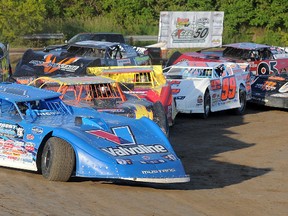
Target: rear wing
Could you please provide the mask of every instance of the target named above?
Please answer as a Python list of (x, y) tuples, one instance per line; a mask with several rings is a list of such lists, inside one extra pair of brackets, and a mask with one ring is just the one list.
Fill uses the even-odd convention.
[(161, 65), (155, 65), (153, 66), (122, 66), (100, 67), (88, 67), (87, 70), (87, 74), (101, 75), (112, 78), (113, 79), (121, 83), (128, 83), (133, 84), (137, 86), (149, 86), (154, 88), (154, 87), (166, 84), (166, 80)]
[(119, 99), (126, 102), (126, 98), (120, 87), (118, 83), (111, 79), (104, 77), (97, 77), (61, 77), (57, 78), (47, 77), (40, 77), (32, 81), (29, 85), (37, 86), (37, 87), (46, 89), (58, 92), (62, 94), (61, 98), (68, 100), (78, 102), (85, 100), (86, 101), (91, 101), (95, 99)]

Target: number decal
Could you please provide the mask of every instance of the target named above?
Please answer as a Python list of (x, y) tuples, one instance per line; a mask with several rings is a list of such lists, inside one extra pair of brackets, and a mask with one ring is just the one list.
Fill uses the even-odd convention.
[(224, 101), (228, 99), (232, 99), (235, 98), (236, 90), (236, 81), (235, 76), (231, 76), (233, 77), (224, 77), (222, 81), (222, 87), (221, 100)]
[(198, 27), (198, 28), (194, 34), (193, 38), (194, 37), (195, 38), (199, 38), (201, 39), (206, 38), (209, 32), (209, 29), (207, 28)]
[(273, 71), (276, 75), (278, 73), (278, 69), (275, 67), (277, 64), (277, 62), (275, 61), (271, 61), (270, 64), (271, 71)]
[[(274, 73), (278, 73), (278, 69), (275, 67), (277, 64), (277, 62), (275, 61), (270, 61), (269, 64), (266, 62), (261, 62), (258, 66), (258, 70), (257, 68), (258, 75), (266, 75), (270, 74), (274, 72)], [(270, 64), (270, 68), (269, 66)]]

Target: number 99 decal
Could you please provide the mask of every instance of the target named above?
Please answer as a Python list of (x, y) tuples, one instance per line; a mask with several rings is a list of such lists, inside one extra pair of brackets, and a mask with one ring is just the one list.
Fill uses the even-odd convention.
[(222, 85), (221, 100), (224, 101), (228, 99), (232, 99), (235, 98), (236, 90), (236, 81), (235, 76), (231, 76), (233, 77), (224, 77), (222, 81)]

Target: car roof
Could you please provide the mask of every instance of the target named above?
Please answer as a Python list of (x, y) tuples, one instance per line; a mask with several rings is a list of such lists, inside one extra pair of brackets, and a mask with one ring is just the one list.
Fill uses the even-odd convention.
[(35, 87), (25, 85), (13, 83), (0, 83), (0, 99), (2, 99), (7, 100), (11, 102), (31, 101), (43, 99), (46, 99), (58, 97), (62, 94), (56, 92), (40, 89), (39, 89)]
[(121, 44), (116, 42), (99, 41), (88, 40), (84, 41), (80, 41), (72, 44), (70, 46), (78, 47), (82, 47), (97, 48), (104, 48), (109, 47), (111, 46)]
[(187, 67), (187, 66), (191, 67), (208, 68), (213, 68), (219, 66), (217, 65), (226, 64), (223, 62), (210, 62), (206, 61), (208, 62), (202, 61), (182, 61), (184, 62), (180, 62), (174, 65), (171, 65), (171, 67)]
[(113, 74), (118, 73), (116, 74), (127, 73), (148, 73), (153, 71), (153, 67), (149, 66), (145, 67), (147, 66), (142, 66), (138, 67), (124, 68), (122, 68), (105, 69), (102, 72), (103, 76), (105, 74)]
[(182, 61), (184, 62), (180, 62), (174, 65), (169, 66), (172, 68), (187, 68), (187, 67), (191, 68), (208, 69), (213, 69), (218, 67), (222, 65), (224, 65), (229, 68), (232, 68), (232, 70), (237, 69), (242, 67), (237, 63), (233, 62), (213, 62), (195, 61)]
[[(77, 85), (94, 84), (98, 84), (111, 83), (115, 83), (115, 80), (112, 79), (107, 77), (99, 76), (88, 76), (74, 77), (70, 76), (72, 77), (48, 77), (50, 78), (45, 77), (43, 78), (49, 82), (52, 81), (58, 82), (67, 85)], [(37, 78), (41, 80), (41, 77)]]
[(270, 46), (264, 44), (260, 44), (248, 42), (242, 42), (240, 43), (235, 43), (231, 44), (223, 45), (223, 47), (229, 47), (241, 49), (252, 50), (256, 50), (265, 48), (269, 48)]
[(82, 32), (77, 34), (78, 35), (123, 35), (121, 33), (117, 33), (107, 32)]

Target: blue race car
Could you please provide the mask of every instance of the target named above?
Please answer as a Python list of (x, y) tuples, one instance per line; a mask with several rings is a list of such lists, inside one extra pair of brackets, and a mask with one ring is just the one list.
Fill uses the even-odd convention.
[(176, 155), (166, 136), (154, 122), (145, 117), (138, 120), (121, 116), (98, 112), (91, 108), (76, 107), (67, 105), (59, 98), (60, 94), (55, 92), (15, 83), (0, 83), (0, 107), (1, 111), (0, 124), (0, 166), (36, 171), (41, 172), (44, 177), (51, 181), (68, 181), (71, 176), (93, 178), (109, 179), (157, 183), (178, 183), (190, 181), (190, 177), (186, 175), (180, 159)]
[(141, 65), (149, 64), (150, 60), (149, 56), (140, 54), (131, 46), (127, 44), (102, 41), (93, 41), (90, 40), (86, 41), (81, 41), (70, 44), (64, 49), (54, 49), (47, 51), (38, 51), (30, 49), (26, 50), (19, 62), (17, 64), (11, 78), (15, 79), (20, 82), (31, 77), (63, 75), (85, 75), (87, 67), (106, 66)]
[(288, 109), (288, 74), (283, 72), (282, 73), (273, 75), (260, 75), (253, 77), (251, 88), (252, 90), (252, 100), (249, 102), (253, 103), (270, 107), (280, 108), (284, 109)]

